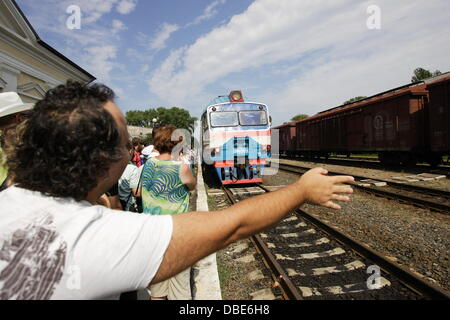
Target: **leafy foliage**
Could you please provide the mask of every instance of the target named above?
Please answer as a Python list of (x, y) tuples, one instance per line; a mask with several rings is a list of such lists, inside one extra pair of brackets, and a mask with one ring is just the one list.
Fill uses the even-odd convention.
[(144, 111), (136, 110), (126, 112), (126, 117), (128, 125), (145, 127), (149, 128), (153, 127), (155, 118), (157, 120), (156, 124), (159, 126), (168, 125), (172, 125), (180, 129), (187, 129), (192, 133), (195, 128), (195, 123), (198, 119), (190, 115), (189, 111), (178, 107), (174, 107), (170, 109), (165, 108), (149, 109)]
[(364, 99), (368, 97), (365, 96), (360, 96), (352, 98), (342, 104), (346, 105), (344, 104), (348, 104)]
[(414, 74), (411, 80), (412, 83), (418, 82), (426, 79), (429, 78), (442, 74), (442, 72), (438, 70), (437, 70), (434, 72), (421, 68), (417, 68), (414, 70)]
[(293, 121), (299, 121), (305, 119), (309, 117), (309, 115), (304, 114), (300, 114), (295, 116), (290, 120)]

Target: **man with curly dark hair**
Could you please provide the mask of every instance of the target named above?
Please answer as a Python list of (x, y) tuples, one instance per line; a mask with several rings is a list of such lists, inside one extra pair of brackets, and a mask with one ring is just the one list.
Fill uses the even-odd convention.
[(107, 172), (110, 165), (122, 159), (124, 152), (124, 146), (120, 145), (121, 136), (110, 112), (102, 106), (114, 99), (114, 92), (105, 86), (95, 85), (87, 88), (78, 83), (70, 83), (66, 86), (61, 86), (48, 92), (44, 100), (37, 103), (29, 120), (13, 150), (9, 155), (8, 167), (15, 173), (15, 182), (17, 186), (56, 197), (71, 197), (78, 201), (86, 199), (88, 193), (98, 185), (98, 178), (102, 176), (102, 184), (106, 180), (111, 180)]
[(118, 298), (120, 293), (141, 289), (172, 277), (201, 259), (239, 239), (249, 236), (277, 223), (290, 211), (306, 201), (332, 208), (340, 209), (333, 201), (349, 201), (347, 194), (352, 192), (351, 188), (339, 184), (352, 181), (352, 177), (327, 177), (324, 169), (313, 169), (294, 184), (275, 192), (243, 201), (232, 207), (213, 213), (188, 213), (172, 216), (154, 216), (114, 211), (95, 204), (98, 198), (117, 183), (129, 160), (127, 144), (129, 138), (125, 118), (114, 102), (114, 92), (102, 85), (88, 86), (72, 82), (49, 91), (33, 110), (31, 116), (18, 133), (18, 140), (14, 149), (8, 150), (8, 165), (14, 177), (15, 185), (0, 194), (0, 299), (87, 299)]

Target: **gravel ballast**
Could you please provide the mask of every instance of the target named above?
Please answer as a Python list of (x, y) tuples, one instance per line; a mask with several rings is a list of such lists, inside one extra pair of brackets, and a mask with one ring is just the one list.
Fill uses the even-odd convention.
[(321, 167), (334, 172), (338, 172), (351, 175), (364, 176), (374, 179), (378, 179), (419, 186), (447, 191), (450, 191), (450, 179), (445, 178), (436, 180), (426, 181), (420, 181), (410, 182), (394, 179), (396, 177), (405, 177), (417, 175), (417, 170), (415, 173), (404, 170), (403, 172), (356, 167), (342, 166), (338, 165), (303, 161), (294, 160), (280, 159), (279, 162), (291, 165), (295, 165), (312, 168)]
[[(402, 204), (398, 202), (377, 197), (361, 192), (355, 191), (351, 202), (342, 205), (342, 210), (336, 211), (310, 205), (304, 205), (302, 209), (333, 225), (355, 239), (362, 242), (383, 254), (391, 257), (400, 264), (423, 275), (429, 281), (440, 286), (446, 290), (450, 290), (450, 217), (426, 210)], [(285, 185), (293, 182), (298, 178), (294, 175), (281, 172), (271, 177), (265, 177), (265, 184), (272, 185)]]

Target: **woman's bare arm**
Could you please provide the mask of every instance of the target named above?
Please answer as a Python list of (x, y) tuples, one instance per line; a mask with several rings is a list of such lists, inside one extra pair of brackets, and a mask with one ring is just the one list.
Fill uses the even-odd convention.
[(185, 184), (188, 188), (188, 189), (192, 191), (193, 190), (196, 188), (197, 181), (195, 177), (193, 175), (188, 165), (184, 164), (182, 164), (180, 174), (180, 178), (184, 185)]

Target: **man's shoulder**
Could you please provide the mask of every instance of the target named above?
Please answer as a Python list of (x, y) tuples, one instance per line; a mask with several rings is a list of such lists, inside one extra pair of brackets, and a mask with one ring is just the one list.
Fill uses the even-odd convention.
[(73, 211), (78, 212), (82, 209), (87, 209), (92, 206), (86, 201), (78, 202), (71, 198), (55, 198), (39, 192), (13, 186), (1, 192), (0, 193), (0, 206), (6, 210), (18, 212), (22, 212), (23, 214), (41, 211), (52, 212), (59, 212), (62, 210), (66, 213)]

